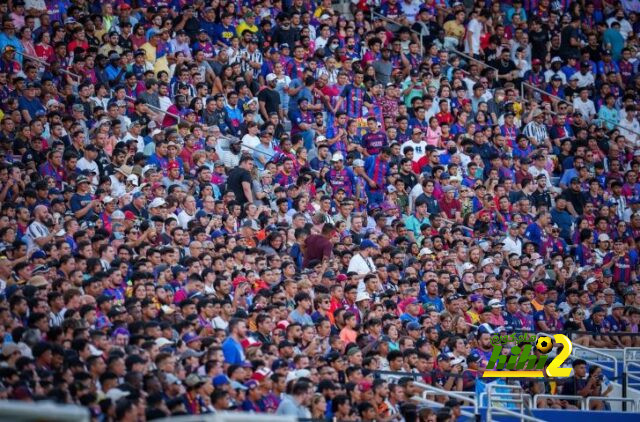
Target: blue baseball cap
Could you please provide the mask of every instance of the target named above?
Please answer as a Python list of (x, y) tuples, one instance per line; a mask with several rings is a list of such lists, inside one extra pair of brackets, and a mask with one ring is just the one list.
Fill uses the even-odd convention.
[(213, 378), (212, 382), (215, 388), (225, 384), (230, 384), (230, 380), (229, 379), (226, 375), (222, 374)]
[(371, 248), (378, 249), (378, 245), (375, 244), (375, 243), (368, 239), (366, 239), (361, 242), (360, 247), (362, 249)]

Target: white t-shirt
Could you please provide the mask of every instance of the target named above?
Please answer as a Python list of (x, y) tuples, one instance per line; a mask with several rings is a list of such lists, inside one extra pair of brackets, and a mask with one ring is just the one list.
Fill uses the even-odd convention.
[(119, 198), (125, 194), (126, 192), (126, 185), (118, 180), (116, 176), (111, 174), (110, 178), (111, 182), (111, 196), (115, 198)]
[(640, 137), (637, 133), (640, 133), (640, 124), (636, 118), (630, 121), (624, 116), (619, 122), (620, 130), (620, 134), (626, 137), (630, 141), (637, 147), (639, 143)]
[(585, 74), (580, 73), (582, 72), (577, 72), (571, 77), (577, 79), (577, 85), (579, 88), (588, 87), (594, 84), (595, 80), (593, 75), (590, 71)]
[(584, 101), (580, 98), (575, 98), (573, 101), (573, 106), (575, 110), (579, 111), (586, 120), (591, 120), (591, 117), (595, 115), (596, 113), (595, 107), (593, 101), (590, 100)]
[(257, 136), (253, 136), (249, 134), (245, 134), (242, 139), (242, 150), (245, 151), (252, 153), (254, 152), (253, 150), (260, 144), (260, 140)]
[(410, 140), (401, 145), (403, 146), (401, 148), (403, 151), (406, 146), (410, 146), (413, 147), (414, 151), (414, 156), (412, 161), (415, 162), (419, 161), (426, 153), (426, 149), (427, 145), (426, 141), (422, 141), (418, 143), (416, 143), (412, 140)]
[[(81, 159), (77, 161), (76, 168), (79, 170), (89, 170), (93, 172), (98, 176), (100, 174), (99, 172), (99, 168), (96, 162), (94, 161), (89, 161), (84, 157), (81, 158)], [(97, 186), (98, 185), (99, 177), (94, 177), (91, 183)]]
[(522, 252), (522, 241), (519, 239), (515, 239), (510, 236), (508, 236), (504, 239), (503, 244), (503, 251), (507, 252), (509, 254), (514, 253), (520, 256)]
[(480, 51), (480, 39), (483, 27), (476, 17), (468, 23), (467, 31), (467, 35), (470, 39), (470, 51), (469, 48), (469, 44), (467, 44), (467, 53), (479, 55)]
[(182, 210), (178, 215), (178, 220), (180, 225), (183, 229), (187, 229), (187, 226), (189, 222), (195, 218), (195, 213), (194, 215), (190, 215), (184, 210)]
[(369, 257), (365, 259), (363, 256), (358, 253), (353, 256), (350, 261), (347, 272), (355, 272), (360, 275), (365, 275), (375, 271), (376, 269), (375, 265), (372, 259)]

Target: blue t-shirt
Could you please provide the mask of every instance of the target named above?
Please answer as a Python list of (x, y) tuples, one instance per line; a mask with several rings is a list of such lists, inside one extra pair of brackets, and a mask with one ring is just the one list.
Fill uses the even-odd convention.
[(230, 364), (243, 364), (245, 357), (242, 346), (241, 344), (231, 337), (229, 337), (222, 343), (222, 349), (224, 356), (226, 362)]
[(215, 27), (213, 43), (220, 41), (227, 45), (231, 45), (231, 39), (235, 36), (236, 32), (236, 28), (232, 25), (228, 26), (224, 26), (223, 24), (219, 24)]
[[(70, 202), (71, 209), (74, 213), (80, 210), (86, 206), (92, 200), (92, 196), (89, 194), (81, 195), (77, 193), (72, 195)], [(88, 219), (93, 217), (94, 213), (93, 209), (90, 209), (81, 219)]]
[(20, 110), (27, 110), (29, 114), (32, 119), (36, 117), (36, 113), (39, 111), (47, 112), (44, 107), (38, 98), (34, 98), (30, 100), (23, 96), (18, 98), (19, 106)]

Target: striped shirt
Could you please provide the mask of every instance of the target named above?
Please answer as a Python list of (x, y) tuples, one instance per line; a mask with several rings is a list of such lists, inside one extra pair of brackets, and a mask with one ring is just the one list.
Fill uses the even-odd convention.
[(43, 224), (37, 221), (35, 221), (28, 226), (25, 236), (25, 239), (27, 243), (29, 251), (37, 247), (34, 240), (41, 238), (49, 236), (50, 233), (47, 227)]
[(548, 133), (545, 125), (536, 123), (535, 121), (530, 121), (525, 127), (522, 133), (528, 137), (533, 137), (538, 143), (543, 142), (548, 137)]
[[(250, 52), (246, 49), (241, 49), (239, 56), (241, 59), (241, 67), (243, 74), (248, 71), (252, 71), (254, 78), (257, 78), (260, 74), (262, 66), (263, 60), (262, 53), (258, 50), (253, 51), (255, 52)], [(261, 66), (257, 69), (251, 67), (250, 62), (258, 62)]]

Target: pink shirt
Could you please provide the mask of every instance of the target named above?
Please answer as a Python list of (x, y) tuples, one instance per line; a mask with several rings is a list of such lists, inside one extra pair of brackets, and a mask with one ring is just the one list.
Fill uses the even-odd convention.
[(440, 127), (438, 127), (434, 130), (429, 126), (428, 128), (427, 126), (426, 134), (424, 138), (425, 142), (429, 145), (437, 147), (440, 141), (441, 137), (441, 131)]

